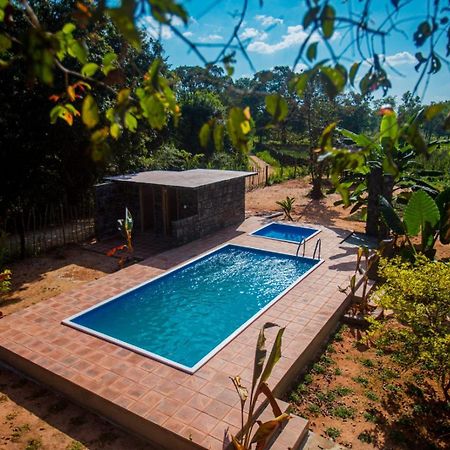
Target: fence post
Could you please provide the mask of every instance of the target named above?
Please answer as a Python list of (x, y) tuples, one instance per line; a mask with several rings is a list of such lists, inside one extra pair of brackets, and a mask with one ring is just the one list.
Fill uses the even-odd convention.
[(67, 244), (66, 243), (65, 228), (64, 213), (63, 209), (63, 205), (64, 204), (60, 203), (60, 211), (61, 221), (62, 229), (63, 241), (63, 245)]
[(265, 167), (265, 183), (266, 187), (268, 183), (268, 177), (269, 167), (267, 164)]
[(20, 259), (24, 259), (26, 255), (26, 251), (25, 232), (25, 228), (23, 214), (23, 210), (21, 207), (19, 216), (20, 215), (18, 223), (18, 227), (20, 242)]

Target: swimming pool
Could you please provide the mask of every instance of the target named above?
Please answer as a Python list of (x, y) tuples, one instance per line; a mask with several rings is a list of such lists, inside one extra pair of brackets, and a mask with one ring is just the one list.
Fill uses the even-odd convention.
[(294, 243), (299, 243), (304, 240), (308, 240), (318, 234), (321, 230), (310, 227), (284, 223), (272, 222), (251, 233), (251, 235)]
[(202, 256), (64, 320), (63, 323), (153, 358), (190, 373), (194, 372), (284, 294), (320, 264), (322, 260), (295, 256), (228, 244)]

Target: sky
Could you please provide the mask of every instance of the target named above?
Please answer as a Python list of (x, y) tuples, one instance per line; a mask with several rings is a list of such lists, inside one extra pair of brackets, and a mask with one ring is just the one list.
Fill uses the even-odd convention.
[[(280, 65), (293, 66), (296, 54), (307, 34), (301, 25), (306, 8), (304, 0), (264, 0), (262, 7), (259, 0), (249, 0), (249, 7), (239, 35), (256, 70), (267, 70)], [(388, 71), (393, 87), (388, 94), (400, 96), (406, 91), (413, 89), (419, 75), (413, 67), (418, 63), (414, 55), (418, 51), (427, 52), (427, 46), (418, 49), (414, 46), (412, 35), (426, 13), (428, 0), (410, 0), (405, 10), (393, 19), (404, 33), (393, 31), (386, 42), (385, 55), (380, 45), (377, 51), (384, 56), (390, 67)], [(237, 21), (236, 13), (242, 5), (242, 0), (191, 0), (182, 2), (191, 17), (187, 27), (178, 21), (173, 22), (182, 33), (194, 43), (222, 44), (230, 36)], [(163, 28), (160, 33), (168, 61), (174, 67), (181, 65), (203, 65), (198, 57), (168, 28)], [(425, 102), (446, 100), (450, 99), (450, 78), (449, 67), (445, 62), (439, 73), (432, 77), (423, 97), (425, 83), (417, 92)], [(387, 9), (392, 10), (391, 0), (372, 0), (372, 8), (370, 18), (373, 26), (380, 23), (381, 19), (385, 17)], [(242, 54), (237, 52), (234, 77), (248, 76), (252, 77), (254, 73)], [(337, 29), (330, 42), (335, 51), (342, 50), (350, 41), (350, 35), (344, 30)], [(348, 14), (349, 4), (355, 9), (361, 4), (358, 0), (332, 0), (331, 4), (336, 8), (338, 15)], [(345, 55), (347, 68), (355, 61), (360, 61), (355, 48), (350, 48)], [(313, 38), (318, 41), (318, 60), (328, 56), (325, 46), (319, 35)], [(219, 49), (201, 48), (208, 61), (213, 60)], [(437, 46), (441, 55), (445, 55), (445, 34)], [(150, 34), (157, 32), (150, 19), (147, 29)], [(356, 80), (364, 74), (369, 67), (362, 65)], [(294, 70), (300, 71), (306, 66), (300, 63)]]

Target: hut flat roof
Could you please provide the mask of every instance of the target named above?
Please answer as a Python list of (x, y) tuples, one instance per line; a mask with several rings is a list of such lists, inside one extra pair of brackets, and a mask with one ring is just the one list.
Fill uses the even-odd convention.
[(153, 185), (157, 185), (169, 187), (196, 188), (233, 179), (247, 177), (256, 174), (256, 172), (234, 171), (206, 169), (195, 169), (183, 171), (146, 171), (133, 174), (107, 177), (106, 180), (113, 181)]

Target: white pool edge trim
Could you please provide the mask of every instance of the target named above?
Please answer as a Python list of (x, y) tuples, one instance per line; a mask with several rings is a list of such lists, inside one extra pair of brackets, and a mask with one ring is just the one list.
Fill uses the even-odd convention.
[(114, 344), (173, 367), (189, 374), (193, 374), (259, 317), (307, 276), (324, 262), (324, 259), (320, 259), (303, 256), (298, 256), (298, 258), (317, 261), (318, 262), (297, 279), (283, 291), (239, 327), (219, 344), (214, 348), (192, 367), (187, 366), (179, 363), (121, 340), (78, 324), (72, 322), (72, 320), (141, 287), (195, 262), (200, 259), (205, 257), (226, 247), (232, 246), (261, 251), (268, 253), (279, 254), (294, 257), (296, 256), (290, 253), (262, 249), (254, 247), (231, 243), (226, 243), (201, 254), (196, 257), (178, 265), (150, 279), (92, 306), (61, 321), (62, 324), (86, 333), (93, 336)]
[(264, 225), (248, 234), (251, 236), (258, 238), (263, 238), (273, 240), (280, 242), (284, 242), (296, 244), (300, 244), (300, 242), (286, 239), (283, 239), (266, 236), (256, 234), (256, 233), (273, 224), (280, 224), (284, 226), (288, 226), (293, 227), (311, 229), (316, 231), (301, 242), (310, 240), (322, 231), (321, 229), (315, 228), (311, 226), (295, 224), (287, 223), (280, 221), (273, 221)]

